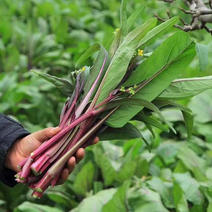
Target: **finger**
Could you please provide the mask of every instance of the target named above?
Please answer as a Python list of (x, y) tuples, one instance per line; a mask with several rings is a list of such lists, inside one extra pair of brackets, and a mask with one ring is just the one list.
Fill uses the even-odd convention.
[(99, 142), (99, 137), (95, 137), (91, 145), (96, 144)]
[(60, 185), (64, 183), (68, 178), (69, 174), (69, 171), (66, 167), (62, 172), (61, 177), (58, 183), (56, 184), (59, 185)]
[(47, 128), (31, 134), (31, 136), (32, 136), (37, 140), (41, 142), (43, 142), (48, 139), (52, 137), (57, 134), (60, 130), (60, 128), (58, 127), (52, 128), (54, 127), (49, 127), (51, 128)]
[(23, 157), (28, 157), (32, 151), (33, 152), (36, 149), (41, 145), (41, 141), (40, 143), (37, 139), (35, 139), (30, 135), (28, 136), (22, 141), (21, 140), (20, 147), (20, 152)]
[(99, 141), (99, 137), (96, 137), (89, 140), (89, 141), (85, 143), (85, 144), (81, 147), (85, 149), (87, 147), (91, 145), (97, 144)]
[(84, 158), (85, 154), (85, 150), (82, 148), (81, 148), (77, 151), (76, 156), (77, 163)]
[(71, 157), (68, 162), (68, 168), (70, 174), (73, 170), (76, 164), (76, 160), (75, 157)]
[(60, 128), (58, 127), (55, 128), (51, 127), (52, 128), (47, 128), (31, 134), (25, 137), (25, 138), (20, 140), (19, 151), (20, 149), (20, 154), (24, 157), (28, 157), (32, 151), (33, 152), (36, 149), (41, 145), (41, 143), (50, 138), (56, 134), (60, 131)]

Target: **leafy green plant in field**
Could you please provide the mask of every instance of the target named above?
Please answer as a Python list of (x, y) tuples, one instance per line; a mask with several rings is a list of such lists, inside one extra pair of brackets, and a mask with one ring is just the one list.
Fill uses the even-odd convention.
[[(131, 18), (137, 15), (137, 10), (128, 20), (126, 13), (126, 2), (122, 0), (120, 17), (121, 23), (121, 28), (116, 30), (114, 40), (111, 45), (109, 54), (105, 48), (100, 45), (96, 44), (90, 47), (78, 60), (76, 64), (76, 68), (80, 67), (95, 51), (100, 51), (92, 67), (86, 66), (75, 71), (76, 76), (72, 75), (71, 81), (46, 74), (38, 72), (39, 75), (56, 85), (68, 98), (61, 113), (60, 120), (60, 126), (62, 129), (56, 136), (47, 141), (39, 148), (27, 159), (20, 164), (20, 171), (17, 175), (17, 181), (23, 183), (27, 184), (34, 189), (33, 196), (40, 197), (50, 184), (54, 186), (56, 183), (61, 169), (69, 158), (97, 132), (106, 121), (107, 126), (120, 129), (117, 132), (131, 120), (138, 120), (143, 122), (154, 136), (152, 126), (159, 127), (163, 131), (163, 127), (157, 119), (148, 112), (152, 111), (157, 114), (159, 118), (170, 127), (175, 134), (176, 132), (169, 122), (165, 120), (159, 109), (169, 106), (180, 109), (184, 118), (187, 130), (189, 140), (192, 136), (193, 122), (193, 116), (189, 109), (174, 102), (173, 99), (186, 98), (197, 94), (203, 91), (211, 88), (210, 83), (211, 77), (173, 80), (181, 76), (182, 69), (187, 67), (192, 60), (195, 54), (194, 43), (185, 32), (177, 32), (169, 37), (154, 51), (148, 57), (143, 59), (143, 50), (139, 49), (175, 24), (178, 19), (174, 18), (154, 28), (156, 24), (156, 19), (148, 19), (144, 24), (128, 32), (131, 26)], [(101, 162), (102, 158), (101, 156), (98, 165), (103, 165), (103, 173), (110, 173), (105, 179), (106, 186), (115, 182), (122, 183), (134, 176), (137, 165), (131, 161), (123, 164), (122, 170), (106, 167), (105, 163)], [(88, 162), (79, 173), (79, 178), (74, 181), (72, 189), (75, 193), (82, 196), (91, 189), (91, 185), (95, 176), (95, 168), (92, 163)], [(116, 200), (112, 200), (103, 206), (102, 210), (109, 210), (110, 207), (115, 209)], [(201, 171), (195, 171), (195, 177), (200, 180), (206, 179), (204, 175)], [(178, 202), (177, 191), (173, 196), (174, 205), (177, 207)], [(142, 138), (148, 146), (148, 142), (141, 132), (138, 137)], [(173, 186), (179, 193), (181, 189), (176, 182)], [(114, 198), (120, 198), (124, 201), (125, 196), (118, 197), (119, 189), (117, 195), (114, 193)], [(134, 125), (130, 125), (133, 130), (139, 132)], [(36, 183), (30, 181), (31, 178), (36, 178)], [(86, 170), (90, 170), (89, 175), (85, 176)], [(131, 136), (133, 134), (128, 127), (127, 130)], [(124, 190), (125, 193), (130, 184), (129, 182)], [(105, 132), (110, 135), (110, 127)], [(78, 185), (80, 179), (87, 178)], [(161, 211), (166, 210), (161, 203)], [(188, 89), (191, 83), (194, 89)], [(184, 208), (188, 207), (185, 202)], [(124, 205), (122, 210), (127, 209)], [(134, 54), (138, 50), (138, 55)], [(144, 108), (150, 110), (146, 112)], [(154, 104), (150, 102), (154, 100)], [(48, 167), (44, 165), (48, 163)], [(154, 206), (146, 206), (151, 208)]]
[[(68, 98), (61, 113), (59, 126), (61, 127), (61, 131), (56, 135), (44, 143), (19, 165), (20, 171), (16, 176), (16, 180), (21, 183), (26, 183), (34, 190), (33, 196), (40, 198), (45, 190), (51, 185), (54, 186), (59, 178), (60, 171), (69, 157), (75, 154), (76, 150), (86, 144), (102, 127), (105, 121), (108, 126), (115, 128), (121, 128), (136, 115), (145, 108), (158, 114), (161, 119), (174, 131), (170, 124), (165, 120), (157, 106), (150, 102), (159, 96), (161, 92), (165, 90), (173, 80), (180, 76), (183, 69), (189, 65), (195, 55), (194, 44), (187, 34), (183, 32), (177, 32), (168, 38), (147, 58), (143, 60), (143, 50), (139, 49), (144, 47), (147, 43), (152, 40), (163, 32), (171, 28), (176, 22), (178, 18), (174, 18), (154, 28), (157, 20), (153, 18), (148, 20), (143, 24), (136, 27), (130, 31), (133, 22), (131, 21), (138, 15), (137, 11), (127, 18), (126, 9), (126, 1), (122, 1), (120, 14), (121, 28), (116, 30), (114, 40), (111, 45), (109, 54), (105, 48), (100, 45), (96, 44), (87, 49), (75, 64), (77, 69), (82, 64), (96, 51), (100, 51), (92, 67), (86, 66), (74, 72), (70, 80), (60, 78), (39, 72), (39, 75), (56, 85)], [(191, 111), (179, 105), (178, 107), (182, 109), (188, 131), (189, 138), (191, 135), (193, 123)], [(161, 103), (161, 107), (169, 105), (177, 105), (174, 103), (166, 101)], [(149, 122), (148, 125), (151, 130), (152, 124)], [(140, 135), (146, 143), (147, 143), (141, 133)], [(144, 116), (140, 114), (139, 118)], [(134, 54), (137, 50), (138, 54)]]
[[(163, 117), (167, 117), (165, 122), (156, 111), (152, 112), (149, 108), (145, 108), (128, 123), (121, 128), (109, 128), (100, 136), (103, 142), (87, 150), (86, 158), (79, 165), (71, 176), (66, 184), (48, 191), (41, 200), (33, 200), (26, 188), (20, 185), (16, 188), (10, 189), (0, 184), (0, 210), (5, 211), (95, 211), (107, 211), (111, 210), (132, 211), (211, 211), (211, 147), (210, 143), (211, 135), (210, 104), (210, 90), (193, 98), (189, 106), (195, 115), (194, 120), (194, 127), (191, 131), (192, 121), (190, 111), (176, 103), (170, 102), (170, 100), (182, 103), (181, 98), (187, 97), (187, 105), (190, 97), (210, 88), (210, 77), (195, 79), (180, 79), (175, 81), (153, 102), (162, 112)], [(60, 108), (63, 106), (57, 104), (65, 100), (57, 90), (49, 84), (27, 72), (30, 67), (45, 70), (45, 73), (55, 74), (59, 77), (66, 75), (67, 70), (74, 70), (74, 62), (88, 46), (96, 40), (102, 42), (108, 49), (114, 28), (119, 26), (119, 21), (117, 13), (119, 6), (119, 1), (71, 1), (22, 1), (2, 0), (0, 4), (1, 15), (7, 13), (0, 25), (0, 59), (1, 67), (0, 82), (1, 112), (12, 115), (19, 119), (26, 127), (32, 131), (48, 126), (57, 125)], [(159, 1), (135, 1), (129, 3), (128, 11), (130, 15), (135, 9), (135, 5), (142, 13), (142, 18), (138, 15), (138, 23), (143, 22), (156, 10), (161, 14), (165, 9)], [(149, 40), (151, 33), (146, 36), (147, 42), (144, 46), (144, 61), (148, 58), (165, 37), (162, 31), (155, 39)], [(203, 55), (207, 55), (208, 50), (203, 46), (197, 46), (196, 49), (199, 56), (200, 66), (203, 71), (210, 68), (210, 60), (207, 61)], [(194, 76), (198, 73), (190, 70), (198, 69), (196, 59), (181, 77), (188, 76)], [(194, 39), (204, 39), (204, 43), (208, 44), (209, 40), (202, 34), (193, 33)], [(174, 19), (162, 26), (171, 25), (167, 29), (172, 31), (171, 27), (175, 20)], [(140, 139), (145, 139), (152, 152), (149, 152), (146, 145)], [(176, 134), (167, 130), (172, 125), (176, 131)], [(128, 23), (133, 23), (136, 16), (136, 11)], [(184, 117), (189, 130), (186, 132), (183, 122)], [(143, 10), (139, 9), (142, 2), (147, 8)], [(31, 35), (33, 38), (31, 43), (26, 42)], [(31, 56), (32, 65), (28, 66), (28, 60)], [(108, 51), (112, 54), (116, 45)], [(152, 67), (146, 62), (143, 67)], [(88, 59), (87, 64), (91, 64), (92, 59)], [(197, 75), (204, 75), (208, 72), (202, 72)], [(187, 141), (187, 133), (191, 138)], [(37, 107), (41, 107), (38, 114)], [(203, 106), (207, 112), (202, 111)], [(28, 57), (30, 50), (32, 55)], [(113, 142), (108, 141), (117, 138)]]

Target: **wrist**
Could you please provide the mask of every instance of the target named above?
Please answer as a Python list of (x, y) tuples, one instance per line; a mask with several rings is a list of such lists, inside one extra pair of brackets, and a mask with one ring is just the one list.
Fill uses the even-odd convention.
[(18, 155), (17, 156), (16, 146), (19, 141), (20, 140), (17, 140), (14, 145), (10, 148), (6, 156), (5, 161), (5, 167), (12, 170), (16, 172), (18, 172), (18, 168), (17, 165), (18, 165), (20, 161)]

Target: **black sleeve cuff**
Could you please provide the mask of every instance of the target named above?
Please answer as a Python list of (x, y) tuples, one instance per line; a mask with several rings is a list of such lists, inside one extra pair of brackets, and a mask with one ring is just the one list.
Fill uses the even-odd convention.
[(0, 180), (5, 184), (9, 186), (14, 186), (16, 183), (14, 175), (16, 174), (15, 172), (9, 169), (8, 169), (4, 166), (5, 162), (6, 156), (13, 143), (19, 139), (28, 135), (30, 133), (24, 129), (21, 125), (10, 118), (6, 116), (2, 115), (0, 115)]

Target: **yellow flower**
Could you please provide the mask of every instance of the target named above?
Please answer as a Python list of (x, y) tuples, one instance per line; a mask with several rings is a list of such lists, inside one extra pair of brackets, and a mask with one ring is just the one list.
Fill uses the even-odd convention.
[(138, 50), (138, 56), (143, 56), (144, 52), (143, 50), (139, 49)]
[(82, 72), (86, 70), (86, 67), (84, 67), (86, 66), (82, 67), (81, 72), (82, 70)]

